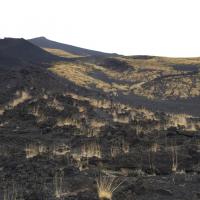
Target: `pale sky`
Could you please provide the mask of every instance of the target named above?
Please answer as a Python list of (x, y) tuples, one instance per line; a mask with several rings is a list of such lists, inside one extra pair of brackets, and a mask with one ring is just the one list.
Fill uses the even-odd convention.
[(22, 37), (26, 39), (35, 37), (44, 36), (52, 40), (90, 49), (108, 52), (113, 52), (128, 55), (157, 55), (162, 56), (185, 57), (200, 56), (200, 0), (0, 0), (0, 38), (9, 37)]

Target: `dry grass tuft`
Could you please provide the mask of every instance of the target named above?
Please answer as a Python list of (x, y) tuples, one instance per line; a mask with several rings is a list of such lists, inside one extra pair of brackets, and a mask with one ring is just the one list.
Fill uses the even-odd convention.
[(102, 175), (100, 174), (98, 178), (96, 180), (97, 184), (97, 188), (98, 196), (100, 200), (112, 200), (112, 197), (114, 192), (123, 182), (124, 181), (119, 181), (116, 177), (112, 176), (108, 176)]
[(26, 157), (27, 159), (32, 158), (47, 152), (47, 147), (41, 144), (29, 144), (28, 146), (27, 144), (25, 149)]
[(172, 163), (172, 172), (176, 173), (178, 168), (178, 158), (177, 147), (176, 146), (172, 146), (171, 149)]
[(63, 171), (58, 172), (60, 173), (56, 172), (53, 180), (54, 188), (54, 194), (56, 198), (59, 198), (63, 196), (64, 195), (63, 188), (63, 183), (64, 175)]
[(100, 145), (96, 142), (92, 142), (88, 144), (84, 144), (82, 148), (81, 147), (82, 156), (85, 157), (89, 158), (94, 157), (101, 158), (101, 149)]
[(27, 100), (31, 99), (31, 95), (26, 91), (17, 91), (16, 94), (16, 98), (15, 98), (8, 103), (9, 107), (13, 108), (22, 103), (26, 101)]

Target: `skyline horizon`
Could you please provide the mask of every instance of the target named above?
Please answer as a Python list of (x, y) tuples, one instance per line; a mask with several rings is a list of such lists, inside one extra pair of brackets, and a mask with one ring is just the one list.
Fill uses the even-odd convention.
[(44, 36), (52, 40), (84, 48), (105, 52), (114, 52), (125, 55), (151, 55), (171, 57), (200, 57), (200, 30), (199, 25), (200, 14), (199, 10), (200, 2), (197, 0), (170, 0), (166, 1), (154, 0), (108, 0), (87, 0), (83, 1), (79, 0), (60, 0), (59, 2), (54, 0), (50, 1), (46, 0), (41, 1), (37, 0), (32, 0), (28, 1), (24, 0), (15, 1), (9, 0), (1, 0), (0, 24), (1, 30), (0, 37), (21, 37), (26, 39), (33, 38), (40, 36)]
[(179, 59), (184, 58), (200, 58), (200, 53), (199, 56), (170, 56), (164, 55), (148, 54), (123, 54), (116, 52), (108, 52), (102, 51), (98, 49), (91, 49), (86, 47), (80, 46), (78, 46), (64, 42), (59, 41), (49, 38), (48, 38), (44, 36), (37, 36), (32, 38), (18, 37), (6, 36), (2, 36), (4, 37), (0, 37), (0, 39), (8, 39), (6, 38), (15, 39), (24, 39), (28, 41), (32, 39), (42, 38), (52, 41), (63, 44), (68, 45), (75, 47), (89, 50), (103, 52), (101, 53), (115, 54), (125, 56), (149, 56), (156, 57), (171, 58), (175, 58)]

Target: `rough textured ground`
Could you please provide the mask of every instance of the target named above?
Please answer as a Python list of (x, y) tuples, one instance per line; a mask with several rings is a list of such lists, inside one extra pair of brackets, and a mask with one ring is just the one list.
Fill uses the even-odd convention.
[(110, 184), (112, 189), (118, 186), (113, 193), (112, 200), (119, 200), (123, 199), (132, 200), (162, 200), (195, 200), (200, 199), (200, 153), (199, 72), (200, 58), (188, 59), (176, 59), (142, 56), (128, 57), (116, 56), (104, 56), (74, 57), (65, 60), (57, 58), (52, 62), (37, 64), (27, 61), (23, 63), (5, 56), (0, 61), (0, 199), (7, 200), (48, 200), (62, 199), (73, 200), (98, 200), (98, 185), (105, 181), (108, 190)]

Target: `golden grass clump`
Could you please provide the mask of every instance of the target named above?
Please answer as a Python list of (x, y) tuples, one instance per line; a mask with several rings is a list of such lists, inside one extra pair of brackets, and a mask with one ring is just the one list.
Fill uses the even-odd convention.
[(84, 144), (82, 148), (81, 147), (82, 157), (85, 157), (89, 158), (94, 157), (101, 158), (101, 149), (100, 145), (96, 142), (92, 142), (88, 144)]
[(3, 114), (5, 110), (3, 106), (0, 106), (0, 115), (4, 115)]
[(12, 107), (13, 108), (22, 103), (31, 98), (31, 95), (26, 91), (17, 91), (16, 94), (16, 98), (15, 98), (8, 103), (9, 107)]
[(113, 176), (103, 175), (100, 174), (98, 178), (96, 180), (97, 184), (97, 188), (98, 196), (100, 200), (112, 200), (113, 194), (116, 189), (123, 183), (123, 181), (119, 181), (119, 179), (117, 179), (117, 178)]
[(27, 144), (25, 149), (26, 157), (27, 159), (32, 158), (47, 152), (47, 147), (41, 144), (29, 144), (28, 146)]
[(66, 118), (68, 117), (64, 118), (60, 117), (57, 119), (57, 123), (56, 123), (58, 127), (68, 126), (72, 125), (73, 126), (77, 126), (75, 127), (80, 128), (81, 125), (78, 120), (71, 118)]
[(105, 122), (102, 120), (92, 119), (94, 120), (91, 120), (90, 124), (92, 128), (94, 128), (98, 129), (104, 126), (105, 126), (106, 122)]
[(175, 126), (182, 126), (187, 127), (187, 118), (191, 117), (190, 116), (183, 114), (175, 114), (177, 115), (172, 115), (171, 119), (171, 123)]

